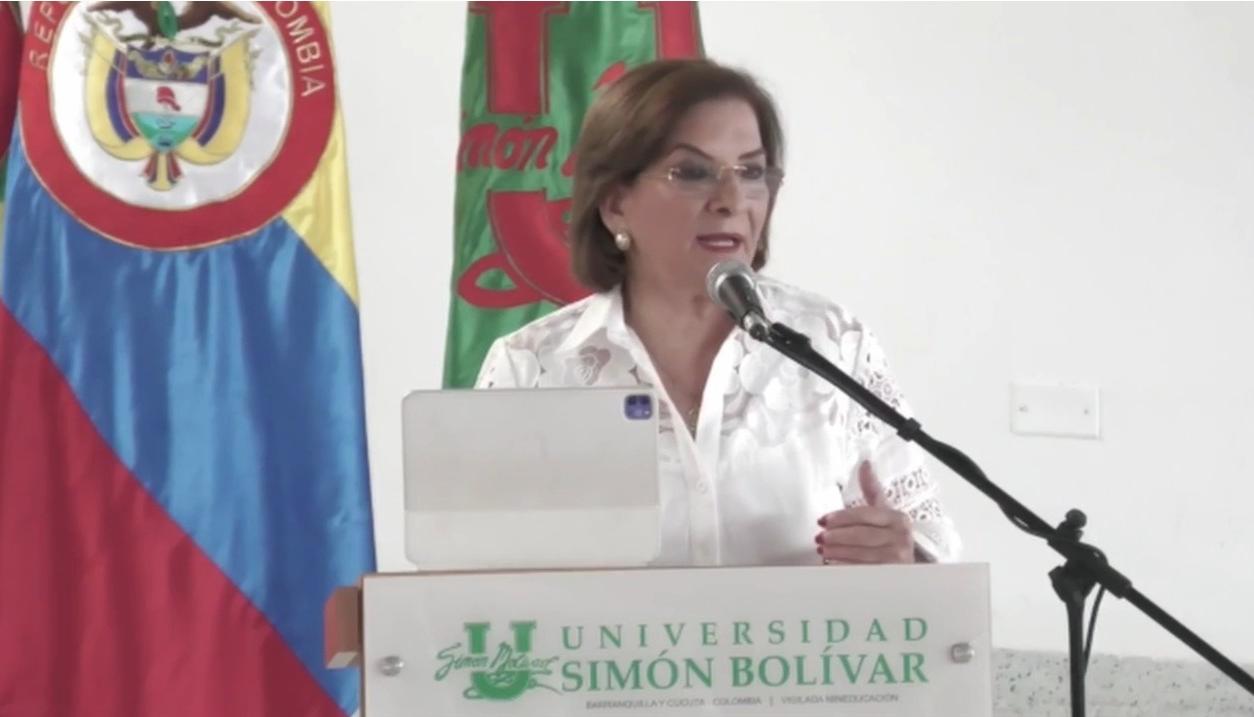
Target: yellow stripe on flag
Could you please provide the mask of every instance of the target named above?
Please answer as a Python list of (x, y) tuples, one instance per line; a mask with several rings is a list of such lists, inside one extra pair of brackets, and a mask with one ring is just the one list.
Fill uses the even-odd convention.
[[(344, 289), (354, 303), (358, 303), (358, 291), (352, 237), (344, 128), (337, 97), (337, 107), (331, 134), (324, 155), (309, 182), (282, 214), (283, 219), (308, 245), (320, 261)], [(318, 2), (317, 7), (330, 36), (330, 22), (329, 11), (325, 2)]]

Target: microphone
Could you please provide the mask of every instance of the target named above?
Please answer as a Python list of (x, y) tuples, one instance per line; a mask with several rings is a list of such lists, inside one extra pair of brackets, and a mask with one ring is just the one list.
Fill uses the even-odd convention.
[(747, 265), (740, 261), (731, 260), (718, 263), (711, 268), (706, 278), (706, 288), (708, 296), (718, 305), (725, 309), (742, 329), (758, 340), (765, 340), (771, 325), (765, 314), (754, 273)]

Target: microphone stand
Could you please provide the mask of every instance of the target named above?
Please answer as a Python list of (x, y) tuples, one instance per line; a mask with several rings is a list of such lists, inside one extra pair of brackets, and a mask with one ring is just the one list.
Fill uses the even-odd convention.
[(1072, 717), (1085, 717), (1085, 676), (1088, 658), (1083, 632), (1083, 616), (1090, 591), (1097, 585), (1119, 598), (1125, 599), (1254, 696), (1254, 677), (1240, 667), (1134, 588), (1131, 581), (1112, 567), (1101, 550), (1080, 541), (1086, 518), (1079, 510), (1068, 511), (1066, 519), (1055, 529), (990, 480), (973, 460), (957, 449), (929, 436), (915, 419), (908, 419), (813, 350), (809, 338), (781, 323), (741, 321), (750, 334), (834, 385), (876, 417), (891, 426), (905, 441), (913, 441), (996, 503), (1013, 524), (1028, 533), (1042, 539), (1066, 560), (1049, 573), (1055, 592), (1065, 604), (1068, 622)]

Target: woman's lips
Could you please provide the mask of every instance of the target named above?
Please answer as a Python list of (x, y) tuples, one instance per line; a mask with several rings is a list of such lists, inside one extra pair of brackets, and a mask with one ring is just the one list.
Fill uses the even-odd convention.
[(737, 251), (741, 248), (744, 243), (743, 237), (737, 234), (727, 233), (712, 233), (708, 234), (699, 235), (696, 240), (701, 247), (707, 250), (719, 253), (729, 253)]

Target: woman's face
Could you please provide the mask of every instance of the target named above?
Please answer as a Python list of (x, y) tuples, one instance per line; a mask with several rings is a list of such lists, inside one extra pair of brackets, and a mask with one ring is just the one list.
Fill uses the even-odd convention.
[(769, 213), (772, 181), (768, 178), (767, 161), (756, 116), (750, 104), (738, 98), (709, 100), (694, 106), (679, 122), (662, 157), (646, 169), (635, 183), (614, 193), (601, 206), (602, 219), (611, 232), (625, 231), (633, 240), (627, 255), (628, 281), (639, 287), (662, 287), (703, 292), (706, 272), (715, 264), (732, 258), (751, 264)]

